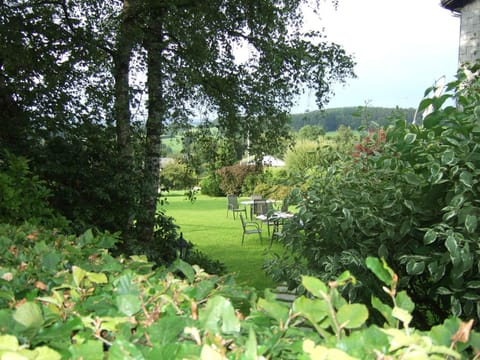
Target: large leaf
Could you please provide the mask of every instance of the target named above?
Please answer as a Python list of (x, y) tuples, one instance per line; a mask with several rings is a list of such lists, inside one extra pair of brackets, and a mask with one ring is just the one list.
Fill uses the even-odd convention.
[(72, 355), (72, 358), (77, 359), (101, 360), (104, 359), (104, 352), (102, 342), (90, 340), (83, 343), (76, 343), (71, 345), (69, 349)]
[(187, 324), (186, 319), (181, 317), (173, 316), (163, 316), (157, 321), (149, 327), (148, 332), (150, 336), (151, 342), (156, 344), (163, 345), (172, 344), (177, 342), (179, 336), (183, 331)]
[(135, 314), (141, 310), (142, 304), (141, 300), (138, 295), (132, 294), (122, 294), (124, 295), (119, 295), (115, 297), (115, 301), (119, 311), (127, 316), (131, 316)]
[(406, 291), (401, 291), (395, 296), (396, 304), (397, 306), (408, 311), (409, 313), (413, 312), (415, 307), (415, 303), (413, 302), (409, 296)]
[(373, 308), (379, 311), (386, 320), (391, 327), (392, 325), (392, 327), (396, 325), (396, 321), (392, 314), (392, 307), (383, 303), (381, 300), (374, 296), (372, 296), (371, 303)]
[(215, 333), (220, 333), (220, 328), (223, 333), (231, 333), (240, 331), (240, 322), (236, 316), (233, 306), (229, 300), (221, 296), (213, 296), (208, 302), (206, 307), (200, 312), (199, 319), (203, 327)]
[(307, 318), (311, 323), (315, 324), (321, 321), (328, 316), (329, 312), (329, 305), (325, 300), (321, 299), (309, 299), (303, 296), (301, 296), (295, 300), (292, 306), (293, 311)]
[(42, 311), (40, 307), (37, 303), (31, 302), (27, 302), (17, 308), (13, 315), (13, 317), (18, 323), (22, 324), (25, 328), (29, 329), (34, 328), (40, 328), (44, 321)]
[(264, 311), (282, 325), (286, 323), (289, 315), (289, 309), (287, 306), (276, 301), (268, 301), (262, 298), (258, 300), (258, 307)]
[(373, 257), (367, 257), (366, 261), (366, 265), (381, 281), (390, 286), (395, 284), (395, 275), (392, 269), (387, 265), (385, 261), (381, 261), (377, 258)]
[(357, 328), (362, 326), (368, 318), (369, 314), (368, 315), (368, 310), (366, 306), (362, 304), (347, 304), (339, 308), (336, 317), (337, 315), (337, 321), (345, 328), (352, 329)]
[(324, 298), (327, 293), (328, 295), (328, 287), (320, 280), (314, 277), (306, 276), (302, 276), (302, 284), (310, 293), (319, 298)]
[(424, 244), (427, 245), (431, 244), (435, 242), (437, 238), (437, 233), (433, 229), (429, 229), (424, 235), (423, 240)]

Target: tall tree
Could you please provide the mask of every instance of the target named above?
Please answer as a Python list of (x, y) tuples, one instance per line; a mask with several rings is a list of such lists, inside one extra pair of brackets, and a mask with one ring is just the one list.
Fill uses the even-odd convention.
[[(353, 61), (340, 46), (325, 41), (319, 32), (303, 32), (303, 10), (309, 6), (315, 11), (321, 11), (321, 0), (111, 0), (45, 1), (4, 0), (0, 9), (0, 65), (2, 70), (0, 84), (3, 99), (11, 99), (19, 108), (18, 112), (30, 120), (27, 126), (34, 127), (45, 139), (53, 134), (63, 135), (84, 122), (96, 124), (107, 131), (115, 124), (118, 158), (124, 159), (123, 180), (135, 183), (129, 162), (133, 158), (132, 131), (133, 82), (145, 78), (146, 118), (144, 122), (146, 133), (143, 144), (143, 182), (139, 196), (143, 212), (137, 222), (144, 245), (152, 241), (159, 184), (160, 137), (168, 126), (185, 124), (199, 108), (216, 117), (222, 133), (231, 138), (248, 137), (251, 155), (278, 148), (288, 134), (288, 113), (294, 97), (306, 86), (316, 88), (318, 105), (323, 106), (331, 94), (331, 84), (353, 75)], [(117, 207), (130, 207), (132, 200), (119, 197)], [(82, 136), (77, 136), (77, 144), (82, 145)], [(88, 159), (87, 165), (95, 164), (95, 159)], [(132, 61), (139, 65), (138, 69), (132, 65)]]
[[(143, 229), (143, 241), (151, 241), (159, 184), (160, 137), (166, 124), (181, 123), (192, 114), (192, 110), (200, 105), (218, 116), (219, 126), (227, 136), (234, 137), (240, 134), (249, 138), (252, 153), (260, 154), (266, 148), (277, 148), (288, 132), (286, 115), (292, 104), (293, 97), (301, 92), (304, 86), (316, 87), (318, 105), (323, 105), (331, 94), (330, 84), (352, 75), (353, 61), (338, 45), (321, 41), (321, 34), (314, 32), (302, 33), (303, 19), (302, 14), (303, 6), (314, 6), (317, 11), (320, 5), (319, 1), (314, 3), (300, 0), (214, 0), (208, 1), (186, 0), (173, 0), (155, 1), (143, 0), (137, 11), (145, 26), (143, 47), (146, 51), (148, 72), (148, 111), (143, 205), (145, 216), (140, 223)], [(243, 60), (236, 56), (241, 52), (248, 54)]]

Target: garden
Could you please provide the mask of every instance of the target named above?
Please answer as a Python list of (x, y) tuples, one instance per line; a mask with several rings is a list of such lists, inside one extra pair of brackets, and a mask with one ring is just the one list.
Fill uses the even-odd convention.
[[(422, 102), (421, 109), (433, 105), (434, 110), (425, 118), (422, 126), (410, 125), (399, 119), (389, 127), (371, 134), (354, 147), (350, 155), (338, 155), (335, 161), (316, 165), (289, 184), (288, 202), (296, 209), (294, 219), (285, 225), (283, 234), (271, 247), (253, 237), (241, 246), (238, 218), (227, 217), (225, 198), (174, 192), (160, 203), (161, 210), (178, 217), (183, 237), (195, 242), (189, 256), (179, 256), (178, 247), (169, 265), (159, 265), (144, 255), (126, 256), (118, 253), (119, 234), (89, 230), (80, 235), (69, 235), (60, 230), (67, 226), (67, 220), (48, 207), (49, 192), (43, 181), (30, 175), (27, 162), (12, 156), (3, 162), (2, 181), (3, 190), (2, 216), (19, 221), (0, 226), (0, 241), (4, 253), (0, 273), (0, 355), (6, 359), (98, 359), (152, 359), (156, 358), (245, 359), (271, 358), (292, 359), (407, 359), (475, 358), (480, 348), (480, 336), (477, 332), (479, 275), (478, 266), (478, 193), (479, 79), (469, 80), (459, 72), (459, 79), (442, 98), (431, 97)], [(297, 293), (291, 304), (279, 300), (269, 286), (284, 282)], [(463, 109), (446, 104), (448, 99), (456, 99)], [(162, 223), (172, 233), (169, 220)], [(258, 272), (263, 268), (270, 279)]]
[[(376, 124), (362, 108), (359, 129), (336, 123), (335, 134), (329, 133), (304, 116), (293, 125), (289, 110), (302, 89), (311, 88), (321, 109), (333, 94), (333, 85), (354, 77), (354, 58), (319, 32), (303, 32), (303, 6), (307, 4), (320, 14), (320, 2), (239, 0), (205, 1), (8, 1), (0, 6), (0, 120), (0, 250), (0, 359), (114, 359), (239, 359), (480, 359), (480, 225), (480, 63), (458, 71), (457, 78), (442, 89), (428, 88), (414, 120), (398, 108)], [(274, 238), (269, 239), (265, 223), (258, 221), (263, 233), (243, 234), (240, 220), (227, 211), (227, 195), (235, 195), (242, 202), (254, 194), (279, 202), (281, 212), (289, 214)], [(284, 159), (286, 167), (278, 168), (262, 163), (266, 155)], [(249, 58), (241, 60), (235, 55), (239, 47), (250, 48)], [(277, 294), (279, 285), (291, 296), (287, 302)]]

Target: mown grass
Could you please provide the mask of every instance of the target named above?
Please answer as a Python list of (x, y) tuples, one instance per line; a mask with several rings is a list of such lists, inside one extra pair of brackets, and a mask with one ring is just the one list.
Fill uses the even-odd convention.
[(186, 239), (195, 244), (197, 248), (213, 259), (219, 260), (226, 265), (228, 272), (235, 273), (239, 283), (254, 287), (260, 291), (266, 288), (275, 288), (275, 283), (262, 271), (262, 265), (269, 251), (281, 251), (281, 247), (274, 243), (271, 249), (269, 249), (270, 243), (264, 226), (261, 244), (257, 235), (245, 235), (245, 244), (241, 245), (242, 231), (241, 223), (238, 217), (234, 220), (231, 212), (227, 215), (226, 197), (210, 197), (198, 194), (195, 202), (188, 201), (181, 191), (166, 193), (168, 204), (162, 207), (168, 216), (172, 216)]

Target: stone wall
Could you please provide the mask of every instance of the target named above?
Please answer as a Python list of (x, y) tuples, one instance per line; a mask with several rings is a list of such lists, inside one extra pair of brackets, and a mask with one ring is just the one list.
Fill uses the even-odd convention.
[(475, 0), (466, 5), (461, 11), (461, 20), (459, 52), (459, 61), (461, 64), (467, 62), (473, 63), (480, 58), (480, 0)]

